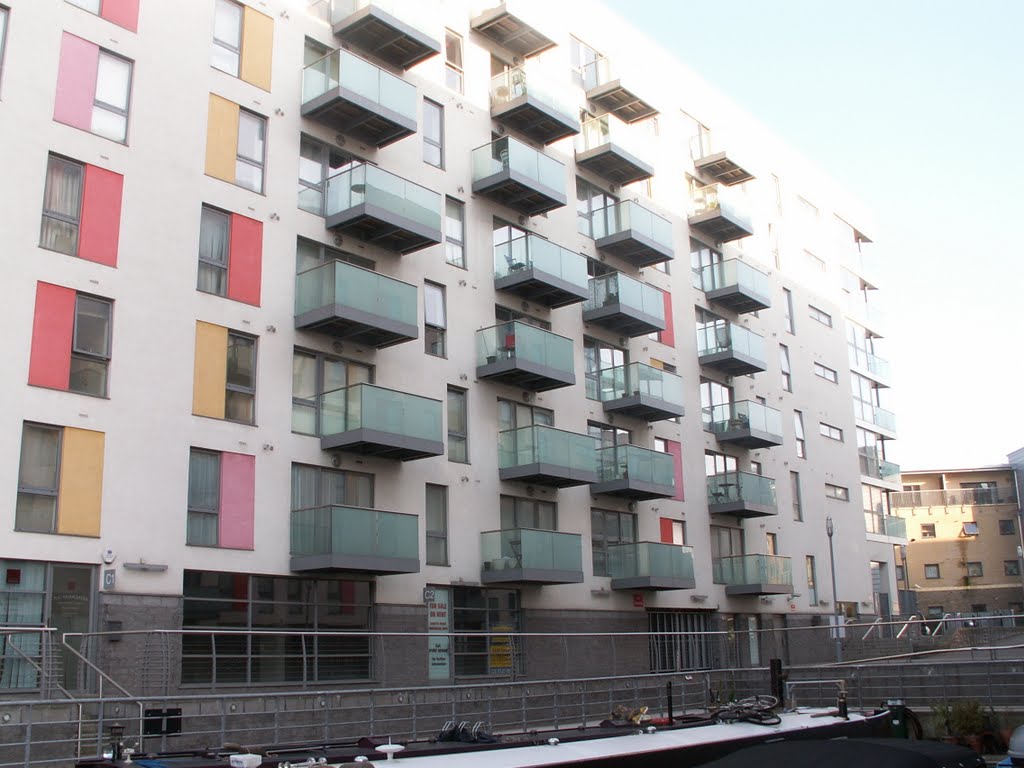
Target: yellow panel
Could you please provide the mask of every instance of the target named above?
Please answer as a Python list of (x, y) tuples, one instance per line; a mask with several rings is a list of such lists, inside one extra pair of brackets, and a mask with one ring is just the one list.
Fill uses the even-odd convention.
[(228, 328), (221, 326), (197, 321), (194, 372), (193, 414), (223, 419), (225, 414), (225, 405)]
[(63, 429), (57, 532), (63, 534), (98, 537), (100, 532), (104, 454), (104, 433), (67, 427)]
[(654, 358), (650, 358), (650, 366), (653, 368), (664, 370), (664, 362)]
[(236, 177), (236, 164), (238, 136), (239, 106), (234, 103), (216, 95), (210, 93), (206, 155), (206, 174), (234, 184)]
[(269, 92), (271, 88), (271, 75), (273, 32), (273, 19), (247, 6), (244, 10), (243, 29), (240, 74), (240, 78)]

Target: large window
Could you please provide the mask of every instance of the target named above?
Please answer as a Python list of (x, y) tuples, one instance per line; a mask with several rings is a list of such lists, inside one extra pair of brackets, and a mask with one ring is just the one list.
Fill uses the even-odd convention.
[(58, 427), (25, 423), (23, 429), (15, 522), (15, 530), (48, 533), (57, 532), (57, 513), (61, 455), (62, 429)]
[(779, 344), (780, 358), (780, 366), (782, 381), (782, 388), (784, 391), (793, 392), (791, 366), (788, 346)]
[(445, 62), (446, 66), (445, 79), (447, 87), (459, 93), (463, 93), (463, 40), (461, 36), (446, 28), (445, 33)]
[(227, 296), (227, 282), (230, 241), (230, 214), (203, 205), (201, 215), (197, 290), (221, 296)]
[[(515, 590), (495, 589), (484, 589), (472, 587), (451, 587), (453, 624), (452, 631), (456, 633), (484, 633), (502, 632), (517, 633), (521, 631), (522, 621), (519, 593)], [(458, 636), (453, 639), (455, 676), (511, 675), (522, 671), (522, 659), (518, 639), (513, 636), (482, 636)]]
[(806, 442), (802, 412), (794, 410), (794, 428), (796, 455), (799, 458), (806, 458)]
[(802, 499), (799, 472), (791, 471), (790, 474), (793, 512), (793, 519), (796, 521), (803, 521), (802, 504)]
[(339, 505), (366, 508), (372, 508), (374, 501), (373, 475), (298, 464), (293, 464), (291, 476), (291, 510), (306, 509), (332, 505)]
[(518, 403), (514, 401), (498, 398), (498, 430), (503, 431), (536, 425), (554, 426), (554, 411), (549, 409), (538, 406)]
[(355, 162), (352, 156), (338, 149), (303, 134), (300, 144), (298, 191), (298, 207), (313, 214), (326, 215), (325, 198), (327, 179)]
[(244, 109), (239, 111), (237, 154), (236, 159), (236, 184), (258, 193), (263, 193), (264, 173), (266, 119)]
[(216, 68), (236, 77), (239, 75), (240, 57), (242, 41), (242, 28), (243, 10), (241, 5), (231, 0), (216, 0), (213, 42), (211, 57), (211, 65)]
[(591, 534), (593, 571), (595, 576), (608, 576), (608, 547), (615, 544), (637, 542), (637, 518), (636, 514), (607, 510), (591, 509)]
[(603, 236), (604, 232), (595, 229), (593, 222), (595, 212), (603, 210), (619, 201), (616, 198), (584, 179), (577, 177), (576, 181), (577, 203), (577, 224), (579, 233), (592, 238)]
[(553, 502), (537, 499), (500, 495), (500, 526), (502, 530), (507, 530), (523, 528), (553, 531), (557, 531), (557, 505)]
[(110, 301), (78, 293), (76, 300), (72, 350), (70, 363), (69, 390), (76, 392), (102, 397), (106, 397), (111, 345), (111, 321), (112, 305)]
[(466, 390), (449, 386), (447, 407), (448, 415), (448, 457), (450, 461), (468, 463), (468, 427), (467, 394)]
[(218, 546), (218, 522), (220, 491), (220, 453), (191, 449), (190, 453), (189, 472), (187, 526), (186, 543), (190, 545), (207, 546)]
[(441, 168), (444, 168), (444, 110), (441, 105), (428, 99), (424, 99), (423, 106), (423, 159), (425, 163)]
[(585, 381), (587, 398), (596, 400), (600, 398), (600, 386), (601, 372), (611, 368), (626, 365), (628, 361), (628, 352), (624, 349), (594, 338), (584, 337)]
[(293, 353), (293, 370), (292, 431), (300, 434), (320, 435), (320, 395), (358, 383), (372, 383), (372, 367), (362, 363), (334, 358), (319, 353), (295, 349)]
[(101, 50), (99, 55), (95, 95), (92, 118), (92, 133), (123, 143), (126, 138), (132, 68), (132, 62), (106, 51)]
[(0, 6), (0, 75), (2, 75), (3, 69), (7, 22), (9, 12), (7, 8)]
[(425, 519), (426, 565), (449, 566), (448, 545), (448, 487), (439, 485), (427, 484), (425, 488)]
[(817, 605), (818, 600), (815, 557), (808, 554), (805, 558), (805, 564), (808, 595), (808, 603), (811, 607)]
[(447, 357), (446, 342), (446, 300), (444, 287), (435, 283), (425, 282), (424, 287), (424, 340), (425, 352), (430, 355), (441, 357)]
[(256, 338), (228, 331), (225, 419), (248, 424), (255, 424), (256, 355)]
[(83, 190), (84, 165), (50, 154), (48, 161), (44, 194), (40, 247), (73, 256), (77, 255)]
[(445, 215), (445, 255), (447, 263), (466, 269), (465, 243), (465, 206), (462, 202), (446, 196)]

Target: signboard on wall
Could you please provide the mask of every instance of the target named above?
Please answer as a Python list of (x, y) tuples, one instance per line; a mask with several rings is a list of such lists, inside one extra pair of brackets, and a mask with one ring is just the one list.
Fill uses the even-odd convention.
[(451, 676), (450, 663), (450, 639), (448, 635), (450, 631), (450, 590), (443, 588), (430, 588), (430, 594), (424, 593), (427, 616), (428, 645), (428, 680), (449, 680)]

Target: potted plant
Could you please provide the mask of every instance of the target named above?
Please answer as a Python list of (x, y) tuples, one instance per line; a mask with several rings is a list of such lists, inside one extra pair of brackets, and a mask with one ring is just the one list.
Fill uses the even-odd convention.
[(982, 745), (982, 736), (985, 726), (985, 716), (980, 702), (973, 699), (955, 701), (950, 708), (949, 717), (949, 724), (950, 728), (961, 744), (972, 747), (976, 752), (981, 753)]
[(957, 739), (953, 735), (951, 723), (951, 707), (948, 701), (943, 700), (931, 703), (930, 708), (932, 713), (931, 728), (935, 738), (950, 743), (957, 743)]

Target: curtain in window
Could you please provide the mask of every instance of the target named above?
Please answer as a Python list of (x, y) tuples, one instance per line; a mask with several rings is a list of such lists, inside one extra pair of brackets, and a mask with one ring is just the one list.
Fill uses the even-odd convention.
[[(44, 600), (46, 584), (46, 568), (44, 564), (10, 560), (0, 562), (0, 624), (39, 626), (44, 624)], [(33, 633), (14, 634), (12, 640), (0, 639), (0, 689), (35, 688), (38, 684), (36, 670), (22, 658), (23, 654), (40, 662), (41, 636)], [(10, 583), (13, 577), (12, 571), (19, 572), (19, 584)]]
[(203, 207), (201, 217), (199, 252), (198, 290), (219, 295), (226, 295), (226, 288), (229, 245), (230, 219), (228, 215)]
[(193, 451), (190, 455), (188, 505), (190, 509), (210, 511), (216, 511), (218, 507), (219, 493), (220, 458), (217, 454)]
[(425, 320), (426, 324), (439, 328), (446, 328), (446, 322), (444, 300), (444, 293), (441, 287), (427, 283), (424, 287), (425, 310)]
[(83, 167), (57, 158), (51, 157), (48, 164), (44, 196), (41, 241), (41, 247), (72, 255), (77, 254), (78, 223), (80, 214), (83, 180)]

